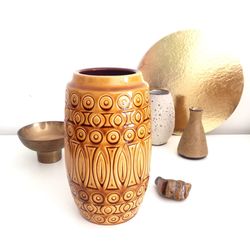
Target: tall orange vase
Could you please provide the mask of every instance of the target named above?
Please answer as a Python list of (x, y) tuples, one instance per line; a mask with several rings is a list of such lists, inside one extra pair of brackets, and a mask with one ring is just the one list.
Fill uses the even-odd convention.
[(82, 216), (93, 223), (109, 225), (122, 223), (130, 219), (136, 214), (141, 203), (148, 184), (150, 163), (151, 147), (149, 92), (148, 84), (144, 81), (140, 71), (120, 68), (92, 68), (81, 70), (74, 73), (72, 81), (67, 85), (65, 115), (65, 156), (69, 183), (76, 204)]

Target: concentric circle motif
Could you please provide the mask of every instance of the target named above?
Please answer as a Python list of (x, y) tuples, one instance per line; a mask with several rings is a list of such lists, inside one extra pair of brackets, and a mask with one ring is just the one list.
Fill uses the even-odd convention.
[(116, 209), (115, 206), (104, 206), (102, 207), (101, 208), (101, 212), (106, 215), (106, 214), (109, 215), (114, 213)]
[(119, 126), (122, 122), (122, 117), (120, 115), (116, 115), (115, 119), (114, 120), (115, 125)]
[(72, 125), (70, 124), (69, 123), (66, 127), (66, 130), (69, 137), (72, 137), (74, 134), (74, 129)]
[(112, 216), (108, 217), (108, 222), (112, 224), (117, 223), (118, 222), (120, 218), (116, 215), (110, 215)]
[(99, 224), (106, 222), (105, 221), (105, 219), (100, 215), (94, 215), (92, 218), (94, 222), (98, 223)]
[(122, 204), (120, 208), (121, 212), (127, 212), (132, 208), (133, 204), (131, 201), (130, 203), (128, 203)]
[(84, 206), (85, 210), (86, 210), (90, 213), (94, 213), (98, 210), (97, 209), (93, 204), (84, 204)]
[(100, 98), (99, 104), (100, 106), (103, 110), (108, 110), (112, 108), (113, 105), (113, 101), (111, 97), (107, 95), (103, 96)]
[(74, 123), (79, 125), (84, 123), (85, 118), (83, 114), (80, 112), (75, 112), (74, 117), (73, 115), (73, 119)]
[(131, 219), (134, 215), (131, 211), (129, 211), (125, 213), (122, 217), (123, 220), (127, 220)]
[(132, 117), (132, 121), (135, 123), (141, 123), (143, 120), (143, 115), (141, 111), (139, 110), (138, 110), (134, 112)]
[(134, 96), (133, 101), (133, 102), (136, 107), (140, 107), (141, 106), (143, 102), (143, 98), (141, 93), (138, 93)]
[(125, 109), (129, 108), (130, 104), (130, 97), (126, 95), (123, 95), (118, 98), (118, 103), (117, 103), (118, 105), (121, 109)]
[(137, 111), (135, 115), (135, 120), (138, 122), (140, 122), (142, 117), (141, 113), (138, 111)]
[(105, 118), (102, 114), (92, 113), (89, 117), (90, 124), (94, 127), (99, 127), (99, 128), (103, 126), (105, 122)]
[(126, 115), (122, 114), (123, 113), (119, 114), (119, 113), (117, 114), (113, 114), (110, 118), (110, 122), (113, 127), (122, 127), (126, 122)]
[(90, 139), (92, 143), (97, 144), (98, 144), (102, 141), (103, 137), (102, 133), (100, 132), (101, 131), (95, 130), (91, 132), (90, 135)]
[(142, 125), (138, 128), (137, 133), (138, 137), (141, 139), (145, 137), (146, 133), (147, 130), (145, 125), (144, 124)]
[(130, 142), (132, 142), (133, 141), (135, 137), (135, 133), (133, 129), (127, 129), (124, 134), (124, 136), (123, 136), (125, 141)]
[(78, 128), (76, 131), (76, 136), (79, 141), (84, 141), (86, 138), (86, 133), (84, 129), (82, 128)]
[(95, 203), (100, 204), (102, 204), (104, 202), (104, 198), (102, 194), (98, 193), (94, 193), (93, 195), (92, 193), (92, 199)]
[(88, 201), (89, 197), (87, 193), (85, 191), (81, 190), (79, 193), (79, 197), (84, 201)]
[(134, 196), (134, 192), (132, 191), (128, 191), (123, 195), (123, 199), (126, 201), (127, 201), (131, 200)]
[(94, 98), (89, 95), (87, 95), (83, 97), (82, 101), (82, 105), (84, 109), (89, 110), (90, 110), (94, 107), (95, 103)]
[(145, 188), (143, 184), (142, 186), (140, 186), (136, 194), (138, 195), (136, 196), (140, 196), (145, 192)]
[(108, 202), (113, 203), (111, 204), (116, 203), (120, 200), (120, 195), (116, 193), (112, 193), (110, 194), (109, 194), (107, 198)]
[(107, 136), (107, 140), (110, 144), (114, 144), (118, 143), (118, 142), (120, 138), (120, 134), (119, 132), (115, 130), (110, 130), (112, 131), (108, 132)]
[(73, 95), (72, 93), (70, 99), (72, 106), (77, 106), (79, 102), (79, 98), (77, 94), (73, 93)]

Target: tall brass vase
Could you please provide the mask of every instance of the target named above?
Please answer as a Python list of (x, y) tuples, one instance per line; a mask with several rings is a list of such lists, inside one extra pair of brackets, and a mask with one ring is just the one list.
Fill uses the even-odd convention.
[(135, 215), (141, 203), (148, 184), (151, 148), (149, 93), (148, 84), (143, 80), (141, 72), (128, 69), (116, 68), (94, 68), (77, 71), (74, 75), (71, 82), (67, 85), (65, 115), (65, 155), (69, 184), (76, 204), (82, 216), (93, 223), (109, 225), (123, 223)]
[(190, 115), (188, 123), (181, 137), (178, 147), (177, 152), (178, 150), (178, 154), (184, 157), (192, 159), (200, 159), (206, 157), (208, 153), (208, 151), (205, 133), (204, 134), (204, 129), (202, 123), (202, 114), (203, 110), (200, 108), (190, 108)]

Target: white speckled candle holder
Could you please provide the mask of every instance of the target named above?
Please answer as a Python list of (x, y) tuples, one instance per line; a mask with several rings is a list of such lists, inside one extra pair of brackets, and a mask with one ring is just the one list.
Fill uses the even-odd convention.
[(167, 143), (169, 138), (173, 134), (175, 123), (175, 112), (174, 105), (171, 93), (167, 90), (163, 89), (156, 89), (150, 91), (151, 103), (152, 128), (152, 144), (155, 145), (162, 145)]

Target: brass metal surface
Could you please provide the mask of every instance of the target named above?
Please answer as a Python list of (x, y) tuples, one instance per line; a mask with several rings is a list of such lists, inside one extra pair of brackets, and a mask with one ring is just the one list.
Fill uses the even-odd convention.
[(228, 44), (229, 41), (223, 40), (223, 31), (220, 37), (210, 35), (212, 34), (196, 30), (186, 30), (177, 32), (169, 35), (157, 42), (145, 55), (140, 63), (138, 68), (142, 71), (144, 79), (149, 83), (151, 89), (162, 88), (168, 89), (171, 93), (174, 99), (176, 115), (175, 126), (175, 133), (177, 134), (183, 131), (188, 121), (189, 107), (194, 106), (202, 107), (204, 111), (202, 120), (205, 132), (209, 132), (223, 123), (233, 112), (236, 108), (240, 100), (242, 94), (244, 82), (242, 68), (239, 61), (234, 54), (233, 50)]
[(47, 121), (45, 122), (34, 123), (21, 128), (18, 132), (18, 136), (22, 143), (27, 147), (32, 150), (37, 151), (38, 161), (42, 163), (52, 163), (56, 162), (60, 160), (62, 156), (61, 150), (64, 146), (64, 122), (56, 121)]

